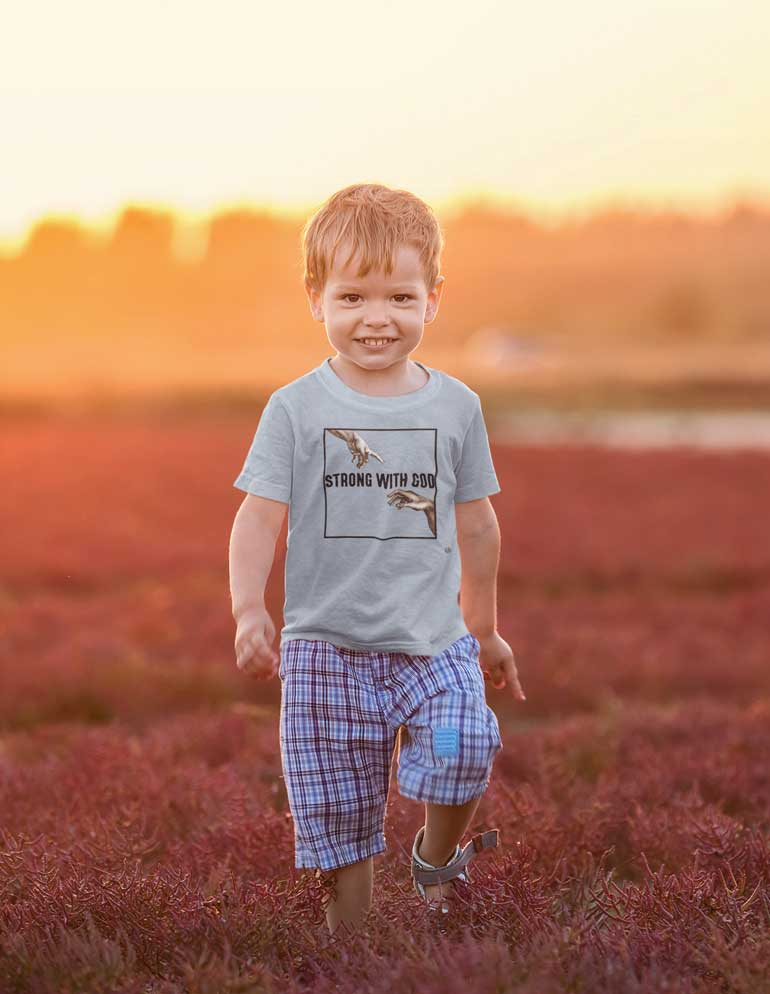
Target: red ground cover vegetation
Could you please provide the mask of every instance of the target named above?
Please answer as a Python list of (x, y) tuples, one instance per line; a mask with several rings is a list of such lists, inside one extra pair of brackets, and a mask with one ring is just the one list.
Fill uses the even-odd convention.
[[(2, 428), (0, 505), (3, 548), (0, 596), (0, 992), (189, 992), (331, 990), (625, 994), (733, 992), (765, 994), (770, 953), (770, 549), (770, 457), (760, 452), (634, 451), (492, 445), (503, 493), (493, 498), (503, 535), (499, 584), (500, 631), (514, 649), (527, 702), (486, 685), (505, 743), (471, 830), (499, 827), (502, 847), (472, 863), (473, 891), (440, 933), (411, 889), (408, 854), (423, 808), (397, 794), (394, 759), (386, 829), (388, 851), (375, 860), (375, 901), (363, 933), (327, 935), (320, 880), (293, 867), (293, 833), (277, 747), (280, 685), (248, 680), (235, 667), (227, 572), (228, 535), (242, 494), (232, 488), (253, 432), (255, 420), (211, 415), (196, 419), (8, 422)], [(282, 624), (284, 532), (279, 542), (267, 598), (277, 629)]]

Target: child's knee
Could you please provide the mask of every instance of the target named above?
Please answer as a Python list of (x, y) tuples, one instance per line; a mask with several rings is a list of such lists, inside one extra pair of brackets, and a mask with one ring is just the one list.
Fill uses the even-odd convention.
[(329, 870), (319, 871), (324, 887), (330, 890), (330, 901), (342, 901), (344, 905), (351, 905), (368, 907), (371, 903), (373, 880), (373, 857), (369, 856), (365, 859)]
[(328, 881), (337, 878), (345, 880), (358, 876), (364, 876), (368, 874), (372, 871), (373, 861), (373, 856), (370, 855), (364, 859), (352, 863), (326, 870), (319, 869), (318, 873), (321, 878)]

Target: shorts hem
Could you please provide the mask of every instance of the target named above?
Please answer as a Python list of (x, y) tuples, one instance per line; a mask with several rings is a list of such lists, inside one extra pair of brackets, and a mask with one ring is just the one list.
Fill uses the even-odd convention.
[(322, 854), (314, 853), (307, 850), (295, 850), (295, 869), (310, 868), (326, 870), (333, 870), (357, 862), (386, 851), (386, 844), (384, 832), (378, 832), (368, 840), (331, 847)]
[(471, 789), (464, 794), (457, 795), (459, 799), (447, 800), (445, 792), (441, 797), (433, 796), (428, 796), (426, 792), (418, 792), (414, 789), (405, 788), (398, 782), (398, 790), (400, 795), (407, 798), (425, 803), (458, 806), (465, 804), (474, 799), (480, 797), (485, 793), (489, 786), (489, 780), (481, 788), (475, 787)]

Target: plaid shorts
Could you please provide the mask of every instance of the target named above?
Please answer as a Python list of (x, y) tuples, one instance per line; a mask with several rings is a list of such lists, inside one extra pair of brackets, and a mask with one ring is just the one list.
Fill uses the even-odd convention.
[(502, 744), (497, 718), (486, 702), (484, 680), (479, 661), (480, 642), (469, 632), (435, 656), (416, 656), (395, 652), (362, 652), (318, 640), (291, 639), (281, 645), (279, 675), (281, 682), (280, 743), (283, 772), (295, 833), (295, 866), (331, 870), (385, 851), (384, 823), (392, 759), (400, 726), (405, 726), (406, 740), (402, 739), (398, 757), (397, 783), (402, 796), (429, 803), (460, 805), (485, 793), (494, 759)]

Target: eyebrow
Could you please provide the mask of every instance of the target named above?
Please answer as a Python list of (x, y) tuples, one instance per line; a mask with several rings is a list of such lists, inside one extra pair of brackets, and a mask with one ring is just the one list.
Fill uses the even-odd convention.
[[(350, 283), (335, 284), (335, 289), (340, 290), (356, 290), (363, 289), (363, 287), (359, 285)], [(419, 288), (416, 285), (407, 283), (394, 284), (393, 290), (402, 289), (409, 289), (415, 291)]]

